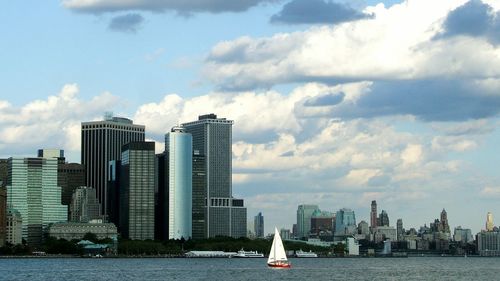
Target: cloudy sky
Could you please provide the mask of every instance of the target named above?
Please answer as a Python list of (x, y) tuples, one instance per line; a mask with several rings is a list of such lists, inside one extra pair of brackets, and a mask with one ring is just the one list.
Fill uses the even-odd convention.
[(0, 10), (0, 66), (0, 157), (33, 156), (38, 148), (63, 148), (70, 161), (80, 162), (80, 121), (99, 120), (107, 110), (146, 126), (148, 139), (158, 141), (157, 150), (161, 151), (163, 134), (176, 123), (195, 120), (198, 115), (212, 112), (235, 121), (233, 132), (233, 185), (235, 196), (246, 199), (249, 222), (259, 210), (264, 213), (267, 233), (275, 226), (291, 228), (298, 204), (318, 204), (322, 210), (334, 211), (343, 207), (354, 208), (358, 221), (368, 219), (370, 201), (376, 199), (380, 210), (386, 209), (394, 226), (396, 218), (402, 218), (406, 228), (429, 224), (445, 207), (452, 227), (460, 225), (479, 232), (489, 210), (500, 220), (500, 132), (499, 127), (500, 95), (500, 0), (408, 0), (404, 1), (322, 0), (77, 0), (43, 1), (6, 1)]

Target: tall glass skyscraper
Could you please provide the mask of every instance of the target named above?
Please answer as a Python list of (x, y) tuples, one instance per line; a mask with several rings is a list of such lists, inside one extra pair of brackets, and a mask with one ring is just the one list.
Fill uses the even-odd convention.
[[(207, 237), (223, 236), (242, 237), (246, 236), (246, 209), (243, 205), (243, 200), (232, 198), (232, 126), (234, 122), (223, 118), (219, 118), (214, 114), (200, 115), (197, 121), (189, 122), (182, 125), (193, 138), (193, 150), (198, 152), (205, 157), (206, 180), (205, 199), (205, 224)], [(201, 207), (199, 206), (193, 206), (193, 210)]]
[(122, 151), (120, 173), (120, 209), (119, 213), (120, 225), (120, 230), (124, 237), (136, 240), (141, 240), (154, 239), (155, 207), (154, 197), (155, 193), (155, 142), (132, 142), (123, 146)]
[(85, 185), (96, 189), (98, 198), (102, 206), (103, 214), (107, 215), (109, 210), (107, 196), (109, 191), (108, 188), (109, 173), (108, 168), (109, 162), (113, 160), (120, 160), (122, 146), (133, 141), (144, 141), (145, 137), (145, 126), (133, 124), (132, 120), (119, 117), (106, 116), (104, 121), (82, 122), (81, 147), (81, 159), (86, 171), (86, 181)]
[(314, 212), (319, 209), (318, 205), (299, 205), (297, 211), (297, 233), (293, 234), (299, 239), (301, 239), (305, 237), (309, 237), (309, 234), (311, 230), (311, 219)]
[(260, 211), (257, 216), (254, 217), (254, 226), (255, 236), (258, 238), (263, 238), (264, 236), (264, 217)]
[(61, 205), (61, 188), (57, 186), (57, 168), (58, 160), (55, 158), (48, 159), (44, 158), (9, 158), (8, 162), (7, 197), (7, 202), (8, 208), (15, 209), (21, 215), (22, 223), (22, 237), (27, 241), (29, 245), (39, 245), (43, 239), (43, 235), (46, 231), (47, 226), (51, 223), (67, 221), (67, 206)]
[(357, 231), (355, 215), (354, 211), (350, 209), (344, 208), (337, 211), (336, 216), (336, 222), (335, 235), (351, 235), (356, 233)]
[(169, 163), (168, 208), (169, 206), (168, 219), (169, 224), (168, 228), (169, 234), (169, 239), (188, 239), (192, 237), (192, 180), (193, 176), (192, 171), (192, 136), (181, 127), (174, 127), (166, 136), (166, 147), (168, 147)]

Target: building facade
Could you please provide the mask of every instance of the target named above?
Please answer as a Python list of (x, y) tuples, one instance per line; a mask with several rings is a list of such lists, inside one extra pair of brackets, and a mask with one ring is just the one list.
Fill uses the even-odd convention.
[(6, 241), (7, 223), (7, 206), (6, 189), (0, 185), (0, 247), (4, 246)]
[(336, 220), (335, 235), (338, 236), (348, 235), (352, 235), (357, 233), (357, 227), (356, 223), (355, 214), (353, 210), (345, 208), (344, 208), (337, 211), (336, 216)]
[(71, 203), (73, 193), (77, 188), (81, 186), (85, 186), (85, 166), (77, 163), (58, 163), (58, 186), (60, 186), (62, 191), (61, 194), (61, 204), (69, 206)]
[(384, 210), (383, 209), (379, 216), (377, 223), (377, 227), (380, 226), (389, 226), (390, 224), (388, 215), (386, 211)]
[(481, 232), (477, 234), (477, 246), (478, 252), (480, 256), (500, 256), (500, 232), (488, 231), (484, 232)]
[(377, 205), (376, 200), (373, 200), (371, 203), (370, 221), (370, 226), (373, 231), (377, 226)]
[(333, 224), (335, 217), (333, 213), (317, 209), (313, 213), (311, 217), (311, 228), (310, 233), (311, 235), (320, 236), (330, 235), (330, 237), (333, 233)]
[(81, 186), (76, 189), (73, 194), (70, 206), (70, 221), (73, 222), (89, 222), (89, 221), (102, 218), (101, 211), (101, 205), (98, 201), (96, 195), (96, 189), (89, 187)]
[(110, 161), (115, 160), (121, 160), (122, 146), (130, 142), (144, 141), (145, 137), (145, 126), (133, 124), (132, 120), (118, 117), (106, 116), (104, 121), (84, 122), (81, 125), (82, 130), (81, 137), (81, 158), (82, 164), (85, 168), (86, 177), (84, 185), (92, 187), (96, 189), (98, 198), (102, 206), (102, 211), (105, 216), (108, 212), (108, 185), (109, 175), (108, 166)]
[(192, 170), (193, 174), (192, 179), (192, 236), (195, 240), (204, 239), (207, 237), (206, 222), (206, 165), (205, 156), (200, 154), (196, 149), (193, 153), (193, 159)]
[(486, 224), (486, 231), (493, 231), (494, 226), (493, 219), (493, 214), (490, 212), (487, 213)]
[(155, 193), (155, 142), (132, 142), (123, 146), (121, 158), (120, 187), (120, 230), (124, 237), (135, 240), (141, 240), (154, 239), (155, 207), (154, 197)]
[(297, 231), (298, 232), (294, 233), (298, 239), (308, 238), (311, 230), (311, 219), (314, 212), (319, 209), (318, 205), (314, 205), (302, 204), (304, 205), (299, 205), (297, 209)]
[(404, 232), (405, 232), (403, 227), (403, 223), (402, 219), (398, 219), (397, 222), (397, 228), (396, 226), (397, 232), (397, 241), (403, 241), (404, 239)]
[(453, 241), (457, 242), (461, 242), (463, 244), (470, 243), (474, 241), (474, 237), (472, 235), (471, 229), (465, 229), (460, 226), (459, 226), (454, 229)]
[[(193, 139), (193, 151), (197, 151), (205, 157), (205, 188), (204, 193), (205, 201), (204, 205), (205, 211), (205, 229), (207, 237), (223, 236), (240, 237), (246, 237), (246, 208), (242, 206), (243, 200), (232, 198), (232, 129), (233, 121), (223, 118), (219, 118), (214, 114), (200, 115), (197, 121), (190, 122), (182, 124), (186, 131), (192, 135)], [(193, 206), (193, 209), (199, 209), (201, 206)], [(238, 206), (232, 204), (237, 202)], [(244, 232), (240, 231), (245, 228)]]
[(169, 163), (168, 199), (168, 223), (169, 239), (188, 239), (192, 237), (192, 179), (193, 175), (192, 170), (192, 137), (190, 133), (186, 133), (182, 127), (174, 127), (166, 136), (166, 147), (168, 147)]
[(93, 221), (88, 223), (78, 223), (74, 222), (64, 223), (57, 223), (50, 226), (48, 232), (49, 236), (53, 237), (57, 239), (64, 239), (70, 241), (75, 239), (80, 240), (84, 238), (87, 233), (91, 233), (96, 235), (97, 239), (104, 239), (109, 238), (115, 240), (117, 239), (117, 229), (115, 225), (111, 223), (102, 223), (97, 221)]
[(51, 223), (67, 221), (67, 206), (61, 205), (61, 188), (57, 186), (57, 168), (58, 160), (54, 158), (9, 158), (8, 165), (9, 174), (7, 182), (7, 207), (17, 210), (21, 216), (22, 220), (22, 237), (26, 240), (29, 245), (39, 245), (43, 240), (43, 236), (46, 231), (47, 226)]
[(256, 238), (264, 238), (264, 217), (260, 211), (254, 218), (254, 230)]
[(23, 234), (23, 226), (21, 214), (16, 210), (11, 208), (10, 207), (7, 211), (6, 243), (7, 242), (13, 245), (22, 244)]

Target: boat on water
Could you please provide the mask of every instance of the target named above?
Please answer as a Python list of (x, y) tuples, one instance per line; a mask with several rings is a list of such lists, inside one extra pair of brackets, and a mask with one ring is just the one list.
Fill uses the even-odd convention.
[(296, 251), (295, 256), (298, 258), (317, 258), (318, 256), (317, 254), (311, 251), (307, 252), (304, 251), (303, 252), (301, 248), (300, 250)]
[(269, 267), (276, 268), (290, 268), (291, 264), (288, 260), (286, 254), (280, 235), (276, 227), (273, 241), (269, 256), (267, 263)]
[(258, 251), (244, 251), (244, 249), (241, 249), (241, 250), (237, 252), (237, 254), (232, 256), (232, 257), (239, 258), (261, 258), (265, 256), (261, 253), (256, 252)]

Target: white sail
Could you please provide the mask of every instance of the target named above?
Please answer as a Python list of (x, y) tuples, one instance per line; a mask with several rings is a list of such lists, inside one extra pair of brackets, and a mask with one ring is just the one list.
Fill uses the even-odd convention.
[(284, 247), (279, 233), (276, 227), (275, 229), (275, 233), (271, 249), (268, 260), (268, 263), (273, 263), (277, 261), (287, 261), (287, 259)]

